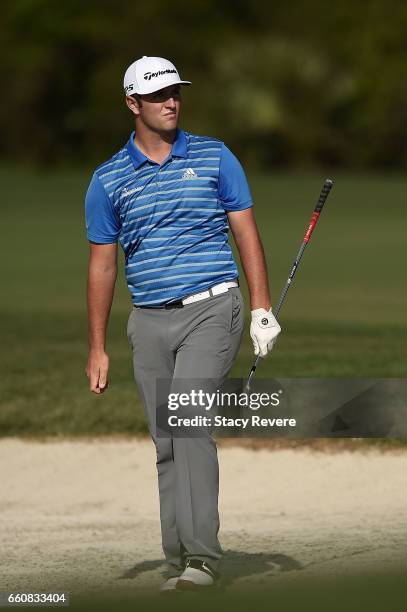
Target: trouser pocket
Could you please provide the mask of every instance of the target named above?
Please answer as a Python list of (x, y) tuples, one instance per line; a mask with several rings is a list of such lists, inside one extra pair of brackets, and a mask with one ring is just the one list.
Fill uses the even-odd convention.
[(237, 287), (230, 290), (232, 295), (232, 312), (230, 329), (230, 333), (236, 333), (242, 330), (244, 322), (244, 307), (243, 298), (241, 294), (240, 289)]
[(127, 325), (127, 336), (128, 342), (131, 347), (133, 347), (132, 333), (133, 331), (133, 321), (135, 312), (135, 308), (132, 308), (132, 309), (129, 315)]

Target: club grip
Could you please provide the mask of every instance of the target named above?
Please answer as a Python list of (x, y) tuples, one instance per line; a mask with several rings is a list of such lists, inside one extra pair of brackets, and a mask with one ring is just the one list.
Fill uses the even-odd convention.
[(321, 212), (324, 205), (328, 196), (333, 185), (333, 181), (330, 179), (326, 179), (325, 181), (319, 197), (318, 201), (314, 210), (314, 212), (319, 213)]

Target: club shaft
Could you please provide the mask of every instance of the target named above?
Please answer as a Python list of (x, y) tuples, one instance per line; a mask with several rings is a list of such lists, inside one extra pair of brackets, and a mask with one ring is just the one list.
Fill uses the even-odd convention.
[[(277, 318), (293, 280), (304, 252), (314, 230), (324, 205), (333, 185), (333, 180), (327, 179), (324, 183), (316, 206), (313, 213), (307, 230), (304, 236), (303, 241), (293, 264), (288, 278), (281, 294), (277, 305), (275, 309), (273, 309), (275, 317)], [(247, 392), (250, 390), (251, 381), (260, 359), (260, 353), (256, 358), (250, 371), (245, 388)]]
[[(307, 242), (304, 241), (301, 246), (299, 250), (296, 258), (291, 270), (290, 274), (282, 291), (277, 305), (275, 309), (273, 309), (275, 317), (277, 318), (281, 308), (283, 304), (296, 272), (301, 259), (307, 245)], [(256, 358), (251, 370), (246, 384), (246, 388), (250, 388), (251, 380), (257, 367), (258, 363), (260, 359), (260, 353)]]

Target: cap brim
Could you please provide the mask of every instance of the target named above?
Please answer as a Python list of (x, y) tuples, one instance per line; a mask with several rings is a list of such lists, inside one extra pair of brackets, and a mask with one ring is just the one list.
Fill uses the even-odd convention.
[(170, 81), (166, 83), (161, 83), (159, 87), (153, 85), (149, 87), (147, 87), (142, 91), (140, 90), (132, 93), (136, 93), (140, 95), (144, 95), (156, 92), (169, 86), (174, 85), (180, 84), (181, 85), (189, 85), (193, 84), (189, 81), (179, 80), (175, 80), (177, 81)]

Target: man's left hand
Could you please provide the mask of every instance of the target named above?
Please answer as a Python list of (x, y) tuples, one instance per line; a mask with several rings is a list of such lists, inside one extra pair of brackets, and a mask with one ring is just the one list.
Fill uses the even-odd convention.
[(279, 324), (272, 313), (272, 309), (267, 310), (263, 308), (259, 308), (251, 311), (252, 319), (250, 330), (250, 335), (252, 339), (254, 347), (254, 352), (257, 357), (259, 353), (261, 357), (265, 357), (271, 350), (281, 329)]

